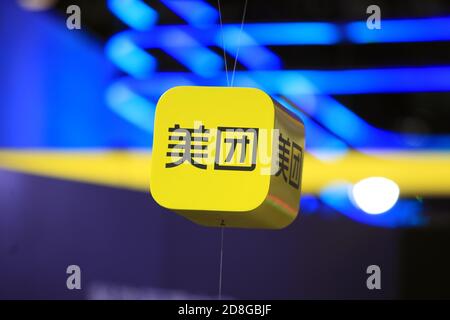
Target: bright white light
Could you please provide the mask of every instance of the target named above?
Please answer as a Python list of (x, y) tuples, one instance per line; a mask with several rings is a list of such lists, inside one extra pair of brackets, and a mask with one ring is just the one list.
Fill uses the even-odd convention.
[(400, 191), (398, 185), (393, 181), (383, 177), (371, 177), (362, 180), (355, 184), (352, 189), (352, 197), (357, 206), (366, 213), (371, 214), (380, 214), (386, 212), (394, 206), (398, 199)]

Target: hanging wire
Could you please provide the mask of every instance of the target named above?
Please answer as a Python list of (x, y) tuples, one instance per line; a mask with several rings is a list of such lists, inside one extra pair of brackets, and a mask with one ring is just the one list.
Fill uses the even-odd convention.
[[(220, 261), (219, 280), (219, 294), (218, 296), (220, 301), (222, 298), (222, 288), (223, 270), (223, 252), (224, 234), (224, 227), (225, 226), (221, 225), (221, 240), (220, 257)], [(223, 221), (222, 219), (222, 223), (223, 225)]]
[[(248, 0), (245, 0), (243, 13), (240, 30), (238, 37), (238, 42), (234, 64), (232, 74), (231, 82), (229, 81), (227, 60), (226, 57), (226, 53), (224, 36), (222, 18), (220, 0), (217, 1), (218, 5), (219, 17), (221, 32), (222, 40), (223, 52), (227, 83), (228, 86), (233, 86), (235, 71), (236, 69), (240, 46), (241, 36), (243, 29), (247, 7)], [(220, 252), (219, 275), (219, 290), (218, 297), (220, 301), (222, 298), (222, 293), (223, 271), (223, 262), (224, 240), (224, 230), (225, 224), (223, 219), (221, 222), (221, 239)]]
[(222, 18), (221, 9), (220, 0), (217, 1), (218, 5), (219, 17), (221, 31), (222, 45), (223, 49), (223, 53), (226, 75), (227, 82), (227, 86), (231, 86), (230, 85), (228, 74), (228, 69), (226, 55), (225, 43), (224, 36)]
[(240, 30), (238, 38), (238, 44), (235, 59), (232, 73), (231, 82), (231, 86), (233, 86), (235, 73), (239, 52), (241, 39), (241, 35), (242, 33), (245, 20), (247, 5), (248, 1), (246, 0), (245, 1), (243, 13)]

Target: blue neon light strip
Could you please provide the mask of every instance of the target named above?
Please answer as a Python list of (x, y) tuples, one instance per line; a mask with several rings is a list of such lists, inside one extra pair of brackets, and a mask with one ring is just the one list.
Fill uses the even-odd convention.
[[(266, 24), (245, 24), (243, 31), (247, 36), (239, 38), (236, 34), (240, 32), (241, 25), (237, 24), (228, 24), (223, 26), (223, 34), (226, 46), (237, 46), (239, 41), (241, 47), (259, 45), (329, 45), (338, 43), (340, 39), (338, 33), (338, 28), (332, 24), (323, 23), (319, 24), (327, 27), (310, 26), (311, 23), (270, 23)], [(166, 25), (162, 26), (155, 26), (151, 31), (125, 31), (136, 41), (140, 43), (147, 48), (158, 48), (176, 39), (170, 39), (171, 32), (175, 31), (183, 31), (199, 41), (202, 45), (209, 46), (214, 45), (222, 47), (222, 31), (219, 26), (215, 25), (207, 28), (199, 28), (189, 25)], [(308, 32), (302, 33), (305, 28)], [(313, 32), (317, 28), (317, 34)], [(291, 29), (291, 24), (295, 29)]]
[(266, 47), (262, 46), (249, 35), (245, 30), (241, 31), (240, 27), (236, 26), (229, 26), (223, 29), (223, 33), (217, 34), (215, 36), (215, 45), (222, 48), (222, 43), (224, 43), (225, 50), (233, 57), (239, 56), (238, 57), (239, 62), (247, 68), (251, 70), (271, 69), (272, 70), (281, 68), (281, 59)]
[(365, 22), (355, 22), (347, 24), (346, 27), (347, 38), (354, 43), (383, 43), (406, 42), (419, 42), (442, 41), (450, 41), (450, 18), (444, 18), (407, 19), (401, 20), (382, 20), (380, 30), (372, 30), (368, 29)]
[[(335, 24), (322, 22), (318, 23), (306, 22), (284, 23), (263, 23), (246, 24), (243, 30), (249, 40), (243, 37), (239, 40), (241, 47), (259, 45), (333, 45), (343, 41), (349, 41), (357, 44), (372, 43), (450, 41), (450, 17), (448, 18), (429, 18), (409, 20), (384, 20), (382, 30), (370, 30), (366, 27), (365, 22), (354, 22), (346, 24), (341, 28)], [(189, 25), (169, 25), (165, 26), (157, 26), (150, 32), (135, 32), (133, 36), (136, 41), (142, 41), (149, 47), (160, 47), (162, 42), (167, 43), (167, 39), (171, 31), (175, 29), (186, 33), (198, 40), (201, 44), (206, 46), (217, 45), (221, 46), (221, 28), (217, 25), (202, 29)], [(226, 45), (237, 45), (238, 37), (233, 36), (240, 28), (239, 24), (228, 24), (223, 26), (224, 37), (226, 37)], [(346, 30), (343, 34), (341, 30)]]
[(223, 69), (223, 58), (209, 49), (201, 45), (193, 38), (189, 34), (182, 31), (173, 29), (169, 31), (169, 36), (166, 40), (171, 39), (163, 44), (163, 48), (166, 52), (193, 72), (198, 75), (204, 77), (209, 77), (215, 75)]
[(201, 0), (159, 0), (166, 6), (174, 12), (181, 17), (189, 24), (200, 28), (208, 26), (215, 23), (218, 18), (218, 12), (206, 2)]
[[(302, 94), (321, 95), (321, 111), (326, 106), (327, 112), (312, 115), (321, 121), (344, 140), (350, 140), (355, 146), (362, 146), (366, 143), (372, 144), (376, 141), (390, 141), (390, 145), (396, 145), (393, 138), (401, 135), (387, 135), (384, 131), (373, 128), (332, 98), (327, 99), (323, 94), (349, 94), (360, 93), (410, 91), (449, 91), (449, 78), (448, 67), (437, 67), (435, 68), (421, 68), (356, 70), (336, 71), (294, 71), (240, 72), (236, 73), (236, 84), (246, 86), (260, 86), (272, 93), (281, 93), (287, 95), (297, 95)], [(137, 42), (136, 48), (143, 47), (158, 47), (162, 48), (200, 77), (194, 77), (188, 76), (186, 82), (200, 84), (223, 83), (216, 76), (221, 76), (219, 58), (192, 38), (201, 39), (201, 43), (213, 42), (217, 45), (219, 38), (216, 34), (188, 26), (167, 26), (158, 28), (152, 38), (148, 32), (121, 34), (125, 38), (130, 39), (132, 43)], [(238, 44), (250, 49), (249, 55), (244, 48), (239, 60), (250, 69), (256, 69), (261, 68), (276, 69), (280, 68), (280, 62), (275, 55), (258, 44), (254, 38), (262, 42), (261, 36), (273, 43), (268, 36), (273, 35), (269, 32), (276, 30), (276, 38), (280, 33), (292, 40), (286, 28), (298, 29), (308, 26), (311, 31), (319, 26), (323, 28), (322, 33), (329, 33), (333, 28), (333, 24), (290, 23), (284, 24), (268, 25), (272, 30), (258, 34), (267, 24), (249, 26), (241, 36), (235, 36), (240, 33), (238, 26), (234, 25), (225, 26), (225, 42), (229, 44), (229, 53), (234, 54)], [(352, 134), (351, 130), (341, 130), (338, 124), (328, 121), (335, 118), (342, 119), (351, 124), (354, 131), (370, 133), (366, 136)], [(251, 54), (258, 51), (268, 54), (269, 59), (259, 61), (251, 57), (265, 56), (263, 54)], [(141, 77), (149, 76), (150, 71), (154, 70), (147, 61), (147, 71)], [(286, 37), (281, 39), (277, 44), (287, 43)], [(121, 59), (131, 64), (136, 59)], [(382, 136), (387, 139), (373, 139), (375, 135)], [(158, 85), (151, 88), (158, 87), (162, 81), (158, 73)], [(165, 82), (171, 86), (175, 83), (169, 80)], [(446, 143), (448, 139), (444, 138), (440, 143)], [(186, 10), (187, 17), (192, 13)], [(335, 29), (335, 41), (338, 33)], [(304, 34), (309, 34), (306, 27)], [(127, 69), (133, 69), (128, 64)], [(398, 145), (404, 145), (402, 140)], [(144, 43), (138, 43), (145, 39)], [(400, 21), (404, 23), (409, 21)]]
[[(256, 79), (266, 87), (271, 90), (285, 94), (309, 94), (313, 93), (330, 94), (354, 94), (377, 93), (414, 92), (443, 92), (450, 91), (450, 66), (434, 67), (397, 68), (383, 69), (335, 70), (321, 71), (323, 70), (267, 71), (259, 71), (237, 72), (236, 77), (236, 84), (243, 82), (247, 82), (247, 78), (252, 78)], [(311, 87), (312, 83), (316, 89)]]
[[(326, 96), (315, 95), (313, 99), (299, 95), (288, 97), (325, 127), (338, 136), (344, 141), (346, 141), (354, 148), (360, 149), (365, 147), (376, 148), (401, 148), (405, 147), (405, 140), (402, 136), (391, 132), (378, 129), (372, 126), (363, 120), (351, 111), (346, 108), (336, 100)], [(447, 140), (447, 146), (450, 147), (450, 136)]]
[[(450, 92), (450, 66), (441, 66), (439, 67), (427, 67), (405, 68), (348, 70), (301, 70), (279, 71), (236, 71), (235, 80), (235, 86), (260, 87), (272, 94), (296, 95), (351, 94), (382, 93), (390, 92), (394, 93), (411, 92)], [(226, 85), (224, 72), (219, 73), (213, 78), (207, 79), (191, 73), (173, 72), (157, 72), (150, 78), (143, 80), (149, 91), (157, 95), (164, 86), (160, 83), (178, 85), (178, 80), (199, 85)]]
[[(258, 43), (261, 45), (329, 45), (338, 43), (342, 40), (342, 36), (339, 31), (339, 27), (335, 24), (324, 22), (292, 22), (290, 23), (260, 23), (246, 24), (244, 29), (246, 33)], [(234, 26), (224, 26), (224, 32), (226, 32), (228, 28), (232, 28)], [(243, 46), (247, 45), (244, 41)]]
[(143, 31), (148, 30), (156, 24), (158, 17), (157, 12), (141, 0), (108, 0), (107, 3), (108, 7), (115, 15), (129, 26), (134, 29)]
[(106, 45), (105, 52), (109, 59), (115, 63), (120, 69), (137, 78), (148, 78), (156, 70), (157, 62), (155, 58), (139, 47), (127, 37), (125, 37), (121, 34), (117, 34), (110, 39)]
[[(334, 99), (325, 95), (316, 95), (312, 96), (304, 95), (298, 95), (296, 96), (287, 96), (294, 104), (300, 107), (305, 114), (282, 99), (276, 99), (286, 108), (301, 118), (304, 122), (308, 139), (308, 146), (314, 149), (328, 149), (344, 151), (348, 148), (344, 141), (350, 146), (361, 151), (368, 149), (406, 149), (415, 147), (419, 147), (423, 149), (435, 150), (444, 148), (450, 150), (450, 135), (429, 135), (407, 134), (400, 134), (386, 130), (382, 130), (372, 126)], [(313, 118), (325, 128), (329, 129), (329, 133), (308, 118)], [(330, 134), (331, 131), (334, 135)]]

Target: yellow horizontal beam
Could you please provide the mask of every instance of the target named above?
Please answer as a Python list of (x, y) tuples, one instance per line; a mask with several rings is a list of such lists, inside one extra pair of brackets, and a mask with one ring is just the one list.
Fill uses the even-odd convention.
[[(305, 157), (302, 188), (304, 193), (317, 193), (325, 186), (332, 182), (341, 181), (355, 182), (371, 176), (383, 176), (391, 179), (399, 185), (402, 196), (450, 196), (450, 153), (400, 152), (371, 156), (355, 152), (350, 152), (333, 160), (322, 161), (308, 153)], [(147, 151), (139, 150), (73, 150), (59, 151), (38, 149), (40, 150), (0, 150), (0, 168), (39, 175), (144, 191), (148, 190), (149, 182), (151, 154)]]
[(65, 151), (35, 150), (17, 151), (6, 150), (0, 152), (0, 168), (51, 177), (105, 185), (140, 190), (147, 190), (149, 185), (150, 163), (151, 156), (149, 152), (134, 150), (132, 152), (111, 150), (69, 150)]

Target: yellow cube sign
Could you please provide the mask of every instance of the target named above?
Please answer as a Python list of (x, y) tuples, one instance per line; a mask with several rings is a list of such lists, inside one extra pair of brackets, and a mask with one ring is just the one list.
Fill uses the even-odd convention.
[(297, 216), (299, 209), (305, 137), (303, 123), (261, 90), (252, 88), (208, 87), (181, 86), (170, 89), (162, 95), (156, 107), (150, 185), (151, 195), (160, 205), (176, 212), (197, 223), (207, 226), (215, 226), (280, 229), (290, 224)]

